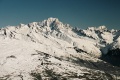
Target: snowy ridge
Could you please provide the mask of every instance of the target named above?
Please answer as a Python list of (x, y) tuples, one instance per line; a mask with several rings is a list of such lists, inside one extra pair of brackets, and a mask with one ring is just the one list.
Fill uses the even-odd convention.
[[(0, 29), (0, 69), (1, 67), (0, 74), (0, 80), (5, 80), (3, 79), (12, 80), (35, 80), (33, 79), (42, 80), (47, 80), (45, 79), (52, 80), (59, 80), (57, 79), (63, 80), (65, 79), (70, 80), (95, 79), (99, 79), (100, 76), (102, 80), (112, 79), (110, 80), (115, 79), (116, 74), (119, 75), (117, 72), (119, 69), (119, 67), (114, 67), (110, 64), (103, 61), (104, 59), (106, 62), (106, 56), (103, 60), (99, 59), (104, 55), (111, 54), (109, 51), (111, 50), (120, 49), (120, 45), (119, 44), (120, 42), (119, 31), (115, 30), (108, 30), (105, 26), (101, 26), (97, 28), (93, 27), (89, 27), (88, 29), (83, 30), (78, 28), (74, 28), (72, 27), (68, 24), (64, 24), (61, 22), (56, 18), (48, 18), (48, 19), (41, 22), (34, 22), (27, 24), (21, 24), (17, 26), (10, 26)], [(106, 69), (111, 68), (110, 72)]]

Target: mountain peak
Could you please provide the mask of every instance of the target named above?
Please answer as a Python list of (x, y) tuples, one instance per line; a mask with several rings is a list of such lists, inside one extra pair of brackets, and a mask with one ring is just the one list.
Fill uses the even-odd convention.
[(60, 19), (51, 17), (46, 20), (48, 21), (52, 21), (50, 22), (55, 21), (60, 21), (58, 20)]
[(86, 29), (91, 30), (107, 30), (106, 26), (102, 25), (103, 26), (95, 27), (89, 27)]
[(104, 26), (100, 26), (96, 29), (101, 30), (107, 30), (106, 26), (102, 25)]

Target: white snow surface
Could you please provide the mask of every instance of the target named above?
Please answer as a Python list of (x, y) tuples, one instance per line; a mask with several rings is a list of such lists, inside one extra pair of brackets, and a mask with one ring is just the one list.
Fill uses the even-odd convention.
[[(69, 73), (69, 75), (72, 71), (73, 73), (77, 73), (77, 75), (83, 75), (83, 73), (87, 72), (88, 68), (77, 65), (71, 61), (66, 60), (70, 58), (75, 61), (77, 57), (84, 60), (96, 62), (100, 60), (98, 59), (101, 55), (102, 54), (101, 49), (102, 48), (107, 44), (112, 44), (114, 48), (116, 45), (119, 49), (120, 47), (120, 38), (118, 37), (114, 43), (114, 39), (115, 35), (113, 33), (114, 32), (112, 29), (112, 33), (108, 32), (106, 31), (106, 27), (104, 26), (97, 28), (92, 27), (86, 30), (80, 30), (87, 36), (80, 35), (78, 35), (82, 33), (79, 31), (75, 32), (71, 26), (67, 24), (64, 24), (61, 22), (56, 18), (50, 18), (41, 22), (35, 22), (27, 24), (21, 24), (18, 26), (9, 26), (1, 29), (0, 32), (0, 77), (2, 77), (9, 76), (7, 80), (23, 80), (21, 79), (27, 80), (33, 80), (33, 77), (29, 74), (33, 71), (42, 73), (45, 69), (52, 69), (57, 73), (64, 74), (62, 75), (64, 76), (68, 75), (62, 73)], [(74, 48), (76, 47), (82, 50), (84, 50), (80, 52), (77, 52)], [(107, 42), (106, 43), (106, 44), (101, 43), (103, 41)], [(101, 32), (101, 35), (100, 33), (96, 33), (96, 31)], [(21, 76), (18, 76), (22, 74), (22, 79)], [(91, 36), (93, 37), (91, 39), (90, 35)], [(87, 70), (85, 71), (82, 70)]]

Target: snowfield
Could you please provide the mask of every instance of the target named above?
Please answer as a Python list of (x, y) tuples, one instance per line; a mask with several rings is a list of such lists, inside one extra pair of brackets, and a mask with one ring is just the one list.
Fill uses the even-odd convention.
[[(120, 74), (119, 61), (117, 65), (117, 66), (113, 64), (107, 60), (106, 59), (110, 58), (112, 54), (113, 54), (116, 55), (111, 57), (115, 57), (117, 55), (119, 56), (119, 50), (118, 50), (120, 47), (119, 43), (120, 43), (119, 31), (113, 30), (107, 30), (106, 26), (101, 26), (97, 28), (93, 27), (83, 30), (76, 28), (71, 27), (69, 24), (64, 24), (61, 22), (56, 18), (48, 18), (48, 19), (41, 22), (35, 22), (27, 24), (21, 24), (18, 26), (10, 26), (3, 28), (0, 29), (0, 80), (116, 80), (120, 78)], [(118, 54), (114, 54), (114, 50), (117, 49), (117, 53)], [(109, 53), (111, 49), (112, 53)], [(105, 57), (103, 56), (107, 56), (107, 58)]]

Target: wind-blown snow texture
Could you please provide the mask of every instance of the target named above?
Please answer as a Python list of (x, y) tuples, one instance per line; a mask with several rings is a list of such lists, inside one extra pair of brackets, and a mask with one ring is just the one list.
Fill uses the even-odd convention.
[(120, 66), (120, 59), (119, 61), (120, 55), (120, 31), (118, 30), (108, 30), (105, 26), (101, 26), (97, 28), (95, 27), (90, 27), (87, 29), (83, 30), (78, 28), (74, 28), (72, 27), (68, 24), (64, 24), (61, 22), (56, 18), (48, 18), (48, 19), (41, 22), (35, 22), (27, 24), (21, 24), (18, 26), (10, 26), (3, 28), (0, 29), (0, 80), (84, 80), (90, 80), (88, 79), (97, 80), (115, 80), (120, 78), (120, 68), (114, 66)]

